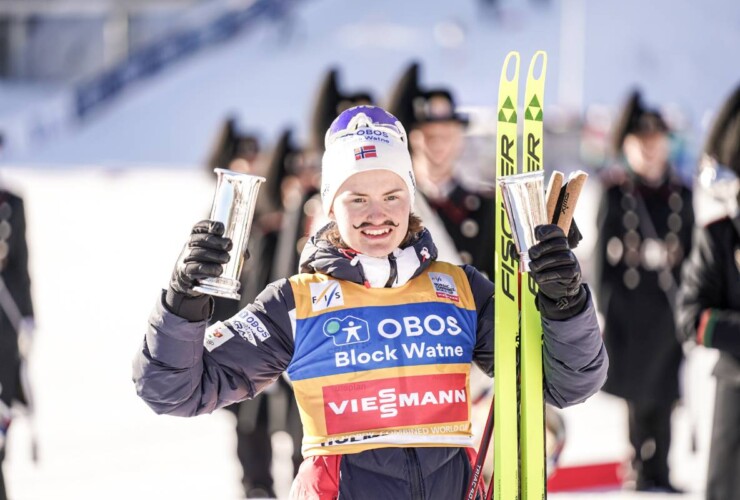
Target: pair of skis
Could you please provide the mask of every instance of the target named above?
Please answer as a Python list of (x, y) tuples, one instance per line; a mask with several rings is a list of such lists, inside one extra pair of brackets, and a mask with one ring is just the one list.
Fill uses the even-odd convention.
[[(504, 206), (501, 188), (497, 187), (495, 246), (494, 388), (496, 403), (494, 407), (494, 460), (493, 497), (497, 500), (515, 500), (521, 496), (522, 500), (540, 499), (546, 496), (545, 444), (542, 360), (542, 330), (540, 317), (535, 305), (536, 285), (528, 273), (520, 276), (519, 265), (512, 234)], [(497, 177), (518, 174), (518, 102), (520, 57), (518, 52), (511, 52), (505, 59), (499, 83), (496, 169)], [(530, 62), (525, 88), (525, 105), (523, 131), (523, 172), (534, 172), (543, 169), (543, 105), (547, 58), (546, 52), (537, 51)]]
[[(480, 489), (482, 468), (492, 433), (494, 438), (494, 477), (486, 497), (498, 500), (530, 500), (546, 498), (545, 424), (542, 357), (542, 332), (541, 319), (535, 304), (537, 287), (530, 273), (520, 273), (513, 236), (504, 206), (501, 188), (497, 187), (497, 198), (495, 214), (495, 288), (494, 399), (466, 499), (474, 500)], [(518, 52), (510, 52), (504, 61), (499, 85), (496, 168), (497, 177), (519, 174), (518, 102), (520, 57)], [(543, 109), (547, 56), (544, 51), (537, 51), (530, 61), (525, 88), (523, 133), (522, 174), (543, 170)], [(553, 172), (547, 191), (546, 200), (548, 220), (558, 224), (567, 235), (578, 196), (587, 175), (578, 171), (566, 184), (561, 172)]]
[[(542, 378), (542, 331), (539, 314), (535, 306), (536, 287), (528, 274), (521, 277), (526, 286), (521, 290), (518, 257), (504, 205), (501, 188), (496, 186), (494, 293), (495, 306), (494, 329), (494, 398), (465, 500), (477, 500), (481, 487), (482, 468), (492, 435), (494, 439), (494, 477), (486, 495), (486, 499), (518, 500), (521, 486), (522, 499), (545, 498), (544, 408)], [(518, 174), (518, 102), (520, 57), (518, 52), (510, 52), (505, 59), (500, 79), (498, 100), (496, 158), (496, 178)], [(547, 59), (546, 52), (537, 51), (531, 60), (525, 88), (524, 153), (525, 173), (542, 170), (543, 148), (542, 108)], [(535, 77), (535, 67), (540, 62), (539, 76)]]

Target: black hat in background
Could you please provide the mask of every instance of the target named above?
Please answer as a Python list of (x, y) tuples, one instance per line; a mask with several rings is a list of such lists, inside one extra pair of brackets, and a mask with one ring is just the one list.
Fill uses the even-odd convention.
[(215, 168), (226, 168), (228, 165), (227, 157), (233, 149), (233, 145), (236, 139), (236, 119), (233, 117), (228, 117), (220, 126), (206, 161), (206, 167), (209, 171)]
[(715, 119), (709, 133), (705, 146), (705, 154), (712, 157), (720, 164), (733, 170), (736, 174), (740, 175), (740, 86), (738, 86), (732, 94), (727, 98)]
[(468, 117), (457, 112), (455, 101), (451, 91), (442, 88), (428, 89), (421, 88), (419, 82), (420, 63), (412, 62), (402, 74), (391, 91), (386, 109), (400, 120), (407, 132), (420, 124), (433, 122), (454, 121), (464, 125), (468, 125)]
[(336, 107), (341, 99), (337, 83), (338, 70), (335, 68), (331, 68), (324, 77), (319, 87), (316, 98), (311, 119), (311, 134), (309, 146), (315, 151), (320, 152), (324, 150), (324, 136), (327, 130), (336, 116)]
[(469, 121), (467, 116), (457, 112), (455, 102), (451, 92), (445, 89), (433, 89), (422, 93), (414, 99), (414, 105), (415, 119), (417, 124), (452, 121), (467, 125)]
[(287, 128), (281, 132), (275, 144), (270, 152), (262, 173), (266, 180), (260, 191), (258, 213), (264, 213), (283, 209), (282, 202), (282, 185), (285, 178), (294, 173), (295, 165), (303, 151), (294, 143), (291, 129)]
[(419, 87), (419, 70), (420, 66), (418, 62), (412, 62), (401, 75), (397, 82), (392, 89), (389, 97), (386, 103), (386, 110), (397, 118), (402, 124), (408, 133), (416, 122), (414, 103), (415, 99), (422, 93)]
[(237, 126), (237, 119), (232, 116), (225, 119), (218, 131), (216, 138), (206, 162), (206, 167), (210, 172), (215, 168), (228, 168), (232, 160), (239, 158), (243, 158), (250, 162), (254, 162), (260, 151), (259, 139), (253, 135), (240, 133)]
[(641, 93), (637, 90), (633, 90), (630, 94), (622, 110), (622, 112), (618, 120), (615, 124), (613, 137), (614, 141), (613, 145), (616, 152), (620, 152), (624, 143), (626, 136), (630, 134), (634, 134), (638, 135), (658, 132), (663, 133), (668, 133), (669, 129), (664, 119), (657, 109), (647, 108), (642, 101)]
[(340, 100), (337, 105), (337, 114), (335, 118), (344, 111), (352, 107), (362, 105), (373, 105), (373, 96), (368, 92), (357, 92), (352, 94), (342, 95)]
[(326, 74), (319, 87), (316, 98), (311, 119), (311, 131), (309, 145), (313, 152), (320, 154), (324, 152), (324, 139), (326, 132), (336, 117), (343, 111), (351, 107), (362, 104), (373, 104), (373, 98), (369, 92), (359, 92), (352, 94), (344, 94), (340, 91), (338, 83), (338, 69), (332, 67)]

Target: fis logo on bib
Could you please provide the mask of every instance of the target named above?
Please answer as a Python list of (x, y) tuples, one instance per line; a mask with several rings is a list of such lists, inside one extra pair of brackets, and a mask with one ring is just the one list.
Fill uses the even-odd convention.
[(342, 290), (339, 282), (330, 279), (329, 281), (316, 283), (310, 283), (311, 300), (312, 304), (312, 310), (316, 312), (335, 307), (344, 305)]
[(454, 280), (449, 274), (430, 272), (429, 276), (436, 293), (437, 297), (450, 299), (455, 302), (459, 302), (459, 298)]
[(343, 318), (331, 318), (326, 321), (323, 326), (323, 331), (324, 335), (332, 339), (335, 346), (341, 346), (366, 342), (370, 340), (369, 326), (366, 321), (352, 316), (348, 316)]

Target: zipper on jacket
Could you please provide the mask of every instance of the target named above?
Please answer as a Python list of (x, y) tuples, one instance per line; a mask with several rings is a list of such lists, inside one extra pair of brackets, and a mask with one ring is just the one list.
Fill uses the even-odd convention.
[(398, 274), (397, 269), (397, 263), (396, 258), (392, 253), (388, 255), (388, 258), (390, 265), (389, 277), (385, 285), (386, 288), (390, 288), (396, 282)]
[(410, 499), (417, 500), (425, 500), (423, 477), (420, 462), (415, 448), (406, 448), (405, 450), (407, 458), (407, 464), (409, 472)]

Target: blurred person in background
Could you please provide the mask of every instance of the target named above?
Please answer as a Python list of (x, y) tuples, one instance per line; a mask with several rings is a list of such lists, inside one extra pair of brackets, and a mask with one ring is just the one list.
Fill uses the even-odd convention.
[(339, 79), (339, 68), (332, 67), (328, 69), (318, 87), (311, 114), (309, 126), (309, 139), (308, 150), (319, 156), (319, 161), (325, 149), (324, 138), (326, 131), (340, 113), (351, 107), (359, 105), (370, 105), (374, 103), (373, 95), (367, 91), (346, 92), (340, 88)]
[[(266, 179), (265, 185), (261, 188), (249, 242), (249, 251), (256, 259), (243, 265), (239, 301), (214, 296), (213, 313), (210, 322), (215, 323), (228, 319), (254, 300), (259, 292), (270, 282), (274, 267), (278, 264), (276, 258), (283, 217), (286, 179), (290, 176), (290, 163), (297, 152), (290, 139), (291, 134), (288, 129), (282, 133), (263, 168), (259, 162), (260, 146), (256, 136), (240, 134), (233, 118), (227, 121), (218, 137), (211, 159), (207, 163), (210, 170), (221, 162), (231, 170), (251, 174), (262, 174)], [(237, 454), (242, 470), (242, 484), (246, 498), (275, 498), (274, 481), (271, 469), (273, 457), (272, 435), (281, 429), (291, 436), (293, 443), (292, 461), (295, 475), (302, 460), (300, 449), (302, 436), (298, 411), (289, 382), (281, 377), (261, 394), (253, 399), (225, 407), (236, 416)]]
[(644, 106), (639, 92), (635, 91), (629, 97), (614, 130), (615, 150), (621, 157), (621, 163), (603, 174), (604, 191), (597, 217), (596, 275), (597, 285), (597, 302), (604, 317), (604, 339), (610, 358), (609, 376), (603, 390), (627, 401), (629, 416), (629, 438), (634, 451), (632, 463), (636, 476), (636, 490), (641, 491), (677, 492), (669, 480), (668, 454), (671, 442), (671, 412), (679, 397), (679, 369), (683, 354), (674, 319), (675, 297), (681, 264), (691, 248), (691, 234), (694, 221), (691, 190), (681, 182), (669, 163), (670, 139), (668, 126), (659, 112)]
[[(493, 284), (470, 265), (458, 266), (437, 260), (434, 240), (411, 210), (416, 190), (405, 130), (397, 119), (378, 107), (360, 106), (344, 111), (328, 129), (322, 165), (322, 210), (333, 221), (315, 234), (302, 252), (301, 273), (271, 284), (253, 302), (230, 319), (207, 328), (213, 299), (194, 290), (199, 280), (220, 275), (232, 243), (223, 237), (224, 225), (210, 220), (196, 223), (154, 312), (133, 369), (137, 393), (158, 413), (187, 416), (212, 412), (218, 407), (257, 395), (287, 370), (292, 380), (304, 428), (303, 461), (291, 491), (291, 499), (462, 498), (471, 476), (474, 453), (471, 440), (469, 371), (471, 361), (493, 376)], [(539, 287), (537, 299), (543, 322), (545, 398), (561, 408), (583, 401), (602, 386), (608, 363), (588, 288), (580, 282), (580, 268), (561, 230), (552, 224), (537, 228), (538, 244), (531, 247), (532, 274)], [(420, 404), (397, 405), (400, 392), (417, 394)], [(424, 349), (432, 337), (438, 348)]]
[[(696, 230), (692, 251), (682, 269), (682, 281), (678, 298), (677, 321), (683, 337), (700, 345), (719, 350), (719, 359), (713, 371), (716, 382), (716, 389), (706, 489), (706, 500), (740, 500), (740, 216), (736, 209), (728, 215)], [(734, 182), (729, 183), (734, 189), (734, 196), (740, 201), (737, 179), (740, 175), (740, 85), (725, 102), (714, 122), (705, 146), (704, 168), (715, 169), (715, 181), (724, 182), (720, 171), (731, 171), (734, 175)], [(725, 185), (708, 186), (723, 190)]]
[(318, 192), (319, 174), (315, 165), (309, 163), (309, 158), (305, 150), (294, 142), (292, 131), (287, 129), (281, 134), (276, 148), (280, 153), (285, 174), (281, 187), (282, 207), (282, 221), (277, 239), (274, 260), (270, 273), (270, 282), (282, 278), (288, 277), (296, 272), (301, 251), (307, 240), (309, 229), (317, 213), (321, 210), (319, 201), (315, 199)]
[[(464, 133), (468, 123), (468, 117), (458, 112), (452, 93), (442, 88), (425, 90), (420, 88), (418, 82), (418, 63), (413, 63), (400, 78), (391, 94), (389, 107), (390, 113), (398, 113), (400, 120), (408, 130), (414, 170), (424, 206), (417, 206), (417, 210), (430, 227), (442, 252), (442, 241), (448, 241), (458, 254), (454, 257), (442, 254), (447, 261), (471, 264), (488, 277), (493, 276), (494, 226), (493, 214), (495, 207), (492, 189), (477, 188), (463, 185), (458, 178), (458, 172), (466, 167), (460, 163), (465, 141)], [(434, 217), (441, 222), (439, 230), (431, 226)]]
[(3, 188), (0, 188), (0, 500), (7, 500), (7, 493), (2, 468), (4, 458), (7, 433), (12, 421), (11, 408), (14, 404), (29, 405), (31, 401), (25, 364), (34, 329), (34, 315), (31, 294), (31, 284), (28, 265), (29, 256), (26, 235), (26, 223), (23, 199)]
[(211, 151), (206, 161), (206, 167), (210, 173), (216, 168), (227, 168), (234, 171), (242, 171), (247, 174), (253, 170), (260, 151), (259, 140), (255, 135), (242, 132), (239, 127), (237, 117), (231, 116), (224, 121), (217, 134)]

